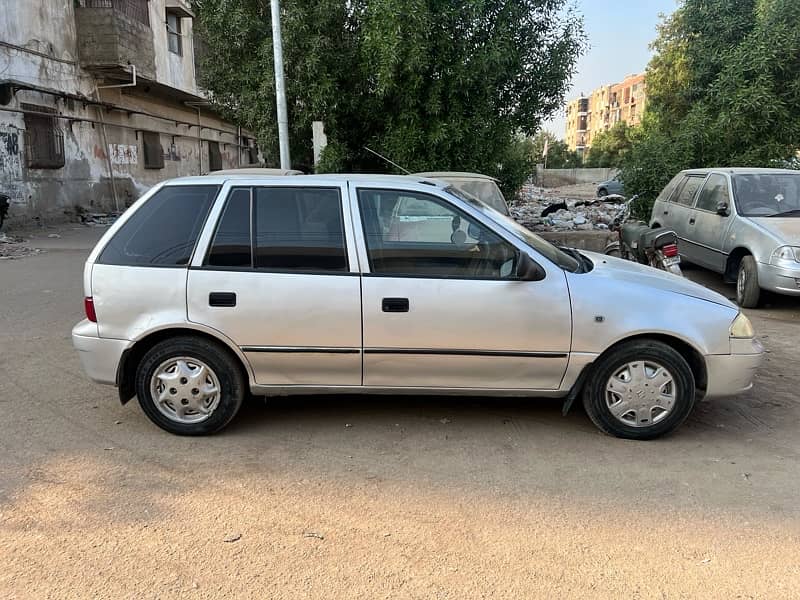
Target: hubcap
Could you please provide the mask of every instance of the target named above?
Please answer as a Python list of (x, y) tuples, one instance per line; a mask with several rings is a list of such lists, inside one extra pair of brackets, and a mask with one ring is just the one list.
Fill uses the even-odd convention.
[(220, 396), (220, 387), (218, 378), (211, 368), (200, 360), (189, 357), (169, 358), (158, 366), (151, 379), (151, 395), (159, 411), (170, 420), (185, 424), (198, 423), (207, 420), (219, 404)]
[(635, 361), (626, 364), (614, 372), (607, 382), (605, 398), (608, 409), (615, 418), (626, 425), (634, 427), (648, 427), (664, 420), (674, 409), (676, 398), (676, 390), (673, 376), (666, 368), (652, 361)]

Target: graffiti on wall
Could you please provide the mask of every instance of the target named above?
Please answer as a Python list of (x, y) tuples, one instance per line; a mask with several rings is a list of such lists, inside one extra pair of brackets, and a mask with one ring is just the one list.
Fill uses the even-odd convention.
[(20, 154), (19, 133), (16, 131), (6, 131), (0, 130), (0, 169), (1, 179), (5, 181), (22, 178), (22, 167)]
[(109, 153), (112, 165), (134, 165), (138, 164), (138, 149), (136, 145), (118, 144), (109, 144)]

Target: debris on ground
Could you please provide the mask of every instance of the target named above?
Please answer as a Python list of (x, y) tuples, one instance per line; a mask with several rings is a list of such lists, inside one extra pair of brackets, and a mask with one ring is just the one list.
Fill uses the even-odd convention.
[(318, 539), (323, 540), (325, 539), (324, 535), (321, 534), (316, 532), (304, 532), (303, 536), (309, 538), (314, 538)]
[(87, 226), (107, 226), (113, 224), (119, 216), (119, 214), (113, 213), (84, 213), (79, 215), (81, 223)]
[(223, 542), (228, 543), (233, 543), (240, 540), (242, 536), (241, 535), (240, 533), (233, 533), (223, 538)]
[(556, 195), (561, 190), (550, 190), (526, 183), (522, 189), (517, 200), (510, 206), (511, 216), (522, 225), (534, 231), (608, 230), (623, 208), (624, 197), (617, 195), (613, 195), (602, 198), (571, 197), (567, 194), (563, 196)]
[(40, 253), (41, 249), (28, 247), (24, 238), (12, 236), (0, 231), (0, 260), (11, 260), (34, 254)]

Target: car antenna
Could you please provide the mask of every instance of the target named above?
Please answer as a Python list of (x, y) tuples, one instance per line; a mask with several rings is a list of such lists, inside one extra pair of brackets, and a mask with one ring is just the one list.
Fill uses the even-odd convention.
[(411, 175), (412, 173), (403, 167), (392, 161), (386, 157), (380, 154), (365, 146), (363, 148), (371, 153), (375, 155), (402, 171), (407, 175)]

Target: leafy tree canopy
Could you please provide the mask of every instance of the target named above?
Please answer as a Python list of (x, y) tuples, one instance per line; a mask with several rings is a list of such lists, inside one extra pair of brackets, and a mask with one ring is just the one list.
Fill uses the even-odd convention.
[(593, 139), (584, 163), (585, 167), (620, 167), (632, 143), (631, 137), (632, 127), (620, 120), (609, 129), (598, 133)]
[[(386, 171), (389, 166), (362, 149), (367, 145), (410, 170), (472, 170), (500, 177), (506, 191), (513, 191), (532, 170), (532, 161), (517, 135), (533, 133), (560, 106), (582, 45), (582, 22), (562, 0), (282, 0), (282, 26), (292, 154), (295, 166), (311, 170), (311, 125), (316, 119), (324, 122), (329, 144), (317, 170)], [(267, 157), (277, 156), (271, 16), (268, 0), (195, 0), (198, 31), (207, 47), (200, 71), (201, 80), (224, 115), (256, 132)]]

